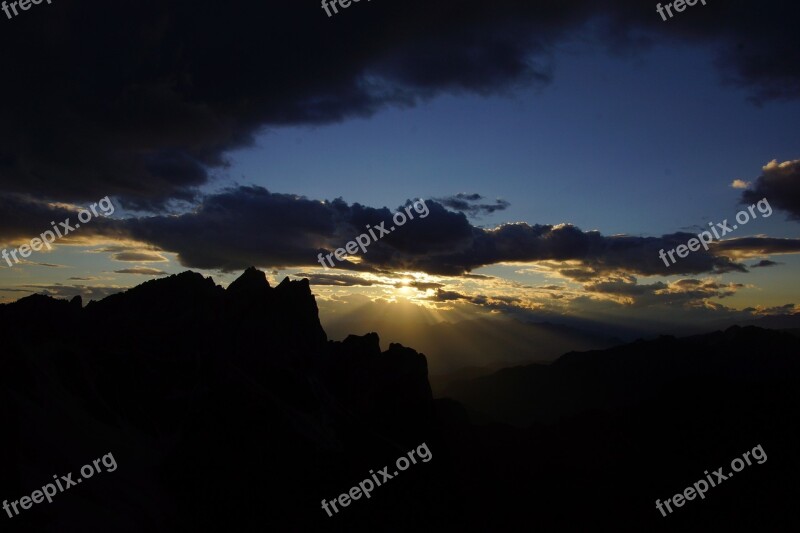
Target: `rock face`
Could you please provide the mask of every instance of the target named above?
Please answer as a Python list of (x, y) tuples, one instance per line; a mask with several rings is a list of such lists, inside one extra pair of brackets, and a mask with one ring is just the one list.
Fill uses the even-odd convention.
[(328, 380), (336, 394), (347, 408), (365, 419), (372, 420), (384, 431), (401, 429), (404, 434), (414, 433), (427, 427), (423, 424), (432, 419), (432, 392), (428, 381), (427, 362), (424, 355), (398, 344), (391, 344), (389, 350), (381, 353), (379, 338), (375, 332), (360, 337), (352, 335), (341, 342), (331, 342), (329, 358), (326, 365)]
[[(36, 295), (0, 307), (0, 435), (0, 500), (14, 501), (107, 453), (113, 453), (119, 469), (101, 474), (11, 519), (23, 531), (49, 532), (342, 531), (499, 531), (699, 531), (796, 531), (800, 525), (795, 509), (800, 493), (796, 452), (800, 445), (800, 339), (787, 333), (747, 327), (682, 339), (667, 337), (602, 350), (564, 355), (553, 364), (516, 367), (453, 385), (452, 394), (461, 402), (431, 399), (425, 356), (395, 343), (382, 352), (377, 333), (329, 342), (320, 324), (316, 303), (306, 279), (270, 286), (263, 273), (250, 268), (226, 290), (192, 271), (156, 280), (87, 306)], [(653, 506), (667, 498), (760, 444), (768, 458), (665, 518)], [(383, 471), (390, 477), (367, 499), (362, 497), (331, 518), (319, 507)], [(433, 460), (403, 468), (395, 461), (425, 442)]]
[[(285, 280), (273, 289), (262, 272), (251, 267), (225, 289), (194, 271), (155, 280), (81, 308), (80, 297), (70, 302), (34, 295), (0, 307), (4, 343), (0, 381), (0, 413), (12, 424), (9, 438), (0, 440), (2, 496), (21, 496), (78, 462), (94, 459), (100, 450), (113, 452), (121, 468), (96, 486), (97, 491), (111, 490), (115, 498), (98, 498), (95, 510), (60, 508), (57, 523), (49, 514), (36, 514), (33, 522), (40, 531), (71, 531), (63, 522), (70, 516), (87, 531), (119, 531), (125, 504), (138, 509), (131, 531), (153, 530), (152, 524), (162, 523), (165, 531), (224, 529), (234, 523), (238, 531), (259, 525), (299, 524), (297, 504), (315, 486), (314, 501), (352, 481), (339, 465), (343, 461), (366, 473), (386, 456), (415, 447), (429, 435), (433, 411), (425, 356), (396, 344), (381, 354), (377, 334), (328, 342), (308, 280)], [(272, 498), (269, 513), (256, 517), (236, 511), (240, 505), (260, 506)], [(23, 457), (37, 458), (22, 470)], [(326, 516), (312, 515), (311, 524)], [(125, 497), (127, 484), (134, 493)]]

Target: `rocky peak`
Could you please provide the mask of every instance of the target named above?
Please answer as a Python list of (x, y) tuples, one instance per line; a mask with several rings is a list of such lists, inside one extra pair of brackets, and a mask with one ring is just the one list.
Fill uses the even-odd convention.
[(251, 294), (262, 293), (271, 289), (271, 288), (264, 272), (253, 267), (249, 267), (242, 275), (229, 285), (227, 292), (230, 294)]

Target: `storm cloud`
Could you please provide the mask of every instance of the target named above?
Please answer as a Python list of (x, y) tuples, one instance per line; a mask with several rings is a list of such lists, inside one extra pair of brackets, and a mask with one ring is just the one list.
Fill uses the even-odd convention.
[(202, 186), (227, 165), (226, 154), (233, 149), (248, 146), (263, 127), (329, 123), (371, 115), (388, 106), (410, 106), (443, 93), (494, 94), (548, 83), (554, 75), (553, 48), (592, 21), (600, 38), (612, 49), (638, 49), (663, 39), (716, 46), (721, 78), (748, 89), (754, 100), (797, 98), (800, 94), (800, 65), (793, 54), (800, 46), (795, 26), (800, 9), (797, 3), (769, 0), (755, 6), (744, 3), (714, 3), (684, 16), (678, 23), (664, 24), (650, 5), (630, 0), (615, 2), (588, 0), (549, 2), (419, 0), (372, 2), (330, 21), (316, 2), (273, 2), (229, 1), (83, 0), (79, 2), (59, 2), (5, 25), (0, 37), (6, 71), (15, 75), (0, 88), (6, 106), (0, 130), (0, 192), (30, 194), (49, 200), (81, 202), (108, 195), (118, 197), (124, 208), (154, 211), (197, 203)]
[[(203, 197), (195, 210), (178, 215), (162, 215), (116, 219), (100, 218), (80, 230), (80, 236), (110, 243), (119, 241), (132, 244), (103, 246), (90, 251), (110, 254), (113, 260), (133, 262), (166, 262), (165, 253), (174, 253), (181, 264), (190, 268), (236, 271), (252, 266), (281, 268), (319, 266), (319, 254), (328, 254), (381, 226), (388, 233), (367, 247), (367, 252), (336, 263), (338, 271), (380, 272), (417, 271), (440, 275), (465, 276), (477, 268), (503, 263), (545, 262), (564, 277), (585, 283), (616, 272), (640, 275), (676, 275), (748, 271), (742, 259), (800, 252), (800, 239), (761, 237), (736, 238), (712, 243), (708, 252), (702, 249), (667, 267), (659, 256), (659, 249), (673, 249), (696, 235), (680, 232), (654, 237), (627, 235), (604, 235), (598, 231), (585, 231), (573, 225), (511, 223), (489, 228), (473, 226), (463, 212), (452, 211), (434, 200), (426, 200), (428, 215), (395, 227), (392, 215), (405, 209), (414, 214), (412, 199), (392, 209), (349, 204), (344, 199), (316, 200), (297, 195), (273, 193), (259, 186), (231, 188)], [(25, 218), (10, 217), (0, 237), (28, 239), (47, 227), (46, 222), (75, 213), (62, 205), (19, 200), (5, 204)]]
[(459, 193), (449, 197), (435, 199), (440, 203), (447, 208), (466, 213), (469, 217), (476, 217), (483, 214), (490, 214), (499, 211), (505, 210), (511, 205), (507, 200), (498, 199), (493, 203), (480, 203), (485, 200), (480, 194), (475, 194)]
[[(424, 219), (413, 219), (369, 246), (367, 252), (348, 262), (336, 263), (339, 269), (377, 272), (407, 270), (443, 275), (464, 275), (477, 268), (500, 263), (547, 261), (558, 263), (561, 274), (577, 281), (587, 281), (617, 271), (640, 275), (657, 275), (744, 272), (748, 270), (737, 257), (800, 252), (800, 240), (757, 237), (733, 239), (713, 244), (709, 251), (699, 250), (671, 267), (665, 266), (658, 253), (662, 249), (673, 249), (695, 235), (681, 232), (654, 237), (622, 235), (606, 236), (597, 231), (584, 231), (570, 224), (550, 225), (520, 223), (506, 224), (487, 229), (473, 226), (463, 213), (450, 211), (436, 201), (427, 200), (429, 215)], [(237, 270), (251, 265), (288, 267), (317, 265), (319, 254), (329, 253), (384, 222), (388, 231), (392, 225), (392, 214), (404, 206), (392, 210), (347, 203), (342, 199), (320, 201), (298, 196), (272, 193), (260, 187), (239, 187), (206, 197), (194, 212), (176, 216), (156, 216), (119, 221), (118, 229), (130, 239), (176, 254), (184, 266), (195, 268)]]

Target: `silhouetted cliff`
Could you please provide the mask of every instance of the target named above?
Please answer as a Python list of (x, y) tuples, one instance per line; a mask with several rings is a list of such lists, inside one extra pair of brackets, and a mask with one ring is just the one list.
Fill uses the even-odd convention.
[[(131, 512), (130, 530), (196, 531), (211, 526), (218, 530), (285, 524), (325, 524), (326, 515), (319, 509), (320, 498), (337, 496), (356, 471), (361, 477), (389, 456), (401, 455), (429, 437), (434, 412), (424, 356), (397, 344), (382, 354), (376, 333), (342, 342), (328, 342), (307, 280), (283, 282), (273, 289), (262, 272), (250, 268), (226, 290), (193, 271), (155, 280), (81, 308), (79, 300), (72, 303), (36, 295), (0, 307), (4, 343), (0, 381), (0, 400), (8, 432), (0, 447), (4, 460), (2, 496), (16, 498), (102, 451), (114, 451), (120, 470), (93, 485), (82, 486), (96, 497), (89, 512), (64, 496), (47, 509), (36, 508), (13, 520), (46, 531), (119, 531), (120, 517)], [(65, 517), (75, 517), (74, 525), (64, 525)], [(99, 495), (108, 490), (113, 498)]]
[[(273, 289), (262, 272), (250, 268), (226, 290), (192, 271), (151, 282), (87, 306), (35, 295), (1, 307), (0, 406), (3, 434), (0, 444), (0, 498), (13, 501), (111, 451), (120, 467), (11, 518), (0, 516), (4, 526), (38, 532), (329, 531), (517, 531), (528, 527), (543, 531), (794, 531), (799, 524), (796, 512), (800, 410), (800, 338), (751, 326), (682, 339), (668, 337), (596, 351), (566, 354), (552, 364), (511, 368), (451, 385), (452, 399), (432, 400), (425, 356), (395, 343), (381, 353), (378, 334), (328, 341), (308, 281), (284, 281)], [(665, 518), (655, 509), (655, 499), (665, 500), (758, 444), (769, 457)], [(425, 441), (434, 459), (414, 466), (330, 518), (320, 505), (322, 499), (333, 500)]]

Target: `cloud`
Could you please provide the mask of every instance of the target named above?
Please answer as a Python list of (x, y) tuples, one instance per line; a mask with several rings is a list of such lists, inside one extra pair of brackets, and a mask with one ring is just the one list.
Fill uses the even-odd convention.
[(135, 246), (121, 245), (111, 245), (109, 246), (104, 246), (96, 248), (90, 251), (94, 253), (117, 253), (121, 252), (134, 251), (139, 249)]
[(758, 308), (758, 314), (763, 315), (776, 315), (783, 316), (792, 315), (798, 312), (798, 307), (794, 304), (790, 303), (785, 305), (766, 308)]
[(527, 302), (523, 302), (521, 298), (516, 296), (494, 295), (487, 295), (483, 294), (471, 295), (464, 294), (456, 291), (449, 291), (437, 289), (435, 293), (430, 299), (436, 302), (444, 303), (461, 302), (472, 304), (480, 308), (494, 312), (499, 312), (524, 318), (530, 318), (530, 312), (538, 306)]
[(758, 237), (752, 237), (729, 239), (716, 243), (714, 248), (715, 250), (739, 259), (780, 254), (789, 254), (800, 253), (800, 239), (784, 238)]
[[(366, 235), (382, 224), (389, 233), (368, 246), (366, 253), (336, 264), (342, 270), (378, 273), (406, 271), (463, 276), (480, 267), (504, 263), (548, 263), (548, 269), (574, 281), (585, 282), (620, 272), (636, 275), (694, 275), (704, 273), (747, 272), (741, 259), (800, 252), (800, 239), (750, 237), (714, 242), (708, 252), (702, 249), (667, 267), (659, 257), (660, 249), (671, 250), (697, 235), (681, 231), (656, 237), (625, 235), (606, 236), (597, 231), (584, 231), (570, 224), (547, 224), (509, 223), (490, 228), (473, 227), (464, 213), (451, 211), (435, 200), (427, 200), (428, 215), (423, 219), (418, 216), (395, 228), (392, 215), (405, 206), (392, 209), (349, 204), (342, 199), (320, 201), (296, 195), (272, 193), (262, 187), (236, 187), (203, 197), (196, 210), (178, 215), (135, 217), (120, 220), (98, 219), (96, 226), (86, 226), (87, 235), (102, 237), (107, 243), (116, 240), (122, 244), (106, 245), (90, 251), (112, 253), (113, 260), (129, 262), (168, 262), (163, 253), (175, 253), (181, 265), (191, 268), (237, 271), (253, 265), (275, 268), (318, 266), (318, 255), (330, 253), (360, 235)], [(0, 210), (0, 219), (10, 220), (11, 228), (0, 225), (0, 235), (24, 235), (28, 238), (44, 221), (65, 213), (63, 208), (30, 201), (32, 215), (25, 215), (24, 205), (12, 204), (23, 220), (17, 220)]]
[[(62, 230), (61, 223), (69, 219), (69, 225), (74, 226), (81, 207), (64, 204), (47, 202), (35, 199), (28, 195), (0, 193), (0, 242), (21, 244), (30, 242), (32, 238), (39, 237), (44, 231), (53, 231), (53, 224)], [(84, 224), (55, 241), (55, 245), (74, 242), (79, 239), (84, 239), (96, 236), (118, 236), (111, 219), (103, 217), (92, 218), (90, 223)], [(2, 175), (2, 170), (0, 165), (0, 175)]]
[(472, 297), (466, 295), (455, 291), (446, 291), (441, 289), (437, 289), (435, 294), (433, 298), (437, 301), (442, 302), (462, 300), (470, 301)]
[(477, 194), (458, 193), (456, 195), (444, 198), (437, 198), (436, 201), (448, 208), (465, 213), (470, 217), (476, 217), (482, 214), (489, 214), (507, 209), (511, 203), (501, 199), (497, 199), (494, 204), (478, 203), (485, 198)]
[(208, 269), (218, 268), (227, 271), (241, 270), (252, 265), (267, 266), (308, 266), (316, 263), (318, 254), (325, 245), (335, 242), (337, 248), (361, 233), (362, 226), (357, 229), (350, 225), (337, 241), (337, 234), (345, 229), (346, 221), (352, 210), (361, 211), (360, 206), (351, 208), (342, 201), (321, 202), (290, 194), (274, 194), (260, 187), (240, 187), (226, 190), (218, 194), (205, 197), (197, 209), (179, 216), (157, 216), (130, 220), (123, 225), (136, 240), (154, 245), (161, 249), (178, 253), (178, 260), (185, 266)]
[[(49, 263), (44, 263), (38, 262), (22, 259), (19, 263), (19, 265), (38, 266), (49, 268), (67, 268), (66, 265), (53, 264)], [(11, 268), (13, 267), (8, 267), (6, 262), (0, 262), (0, 268)], [(15, 266), (18, 263), (14, 263)]]
[[(580, 281), (594, 278), (603, 273), (621, 270), (642, 275), (693, 274), (707, 272), (747, 271), (745, 267), (724, 256), (702, 250), (667, 268), (658, 256), (659, 249), (672, 249), (692, 238), (695, 234), (675, 233), (660, 237), (604, 236), (596, 231), (585, 232), (572, 225), (531, 225), (524, 223), (505, 224), (489, 229), (473, 227), (463, 213), (450, 211), (434, 200), (427, 200), (429, 214), (425, 219), (415, 218), (369, 246), (367, 252), (351, 263), (338, 263), (336, 267), (364, 271), (417, 271), (445, 275), (463, 275), (479, 267), (505, 262), (574, 261), (562, 269), (562, 275)], [(347, 204), (344, 200), (318, 201), (299, 196), (272, 193), (260, 187), (237, 187), (206, 197), (195, 211), (177, 216), (156, 216), (120, 221), (118, 229), (134, 240), (164, 251), (177, 253), (180, 264), (192, 268), (238, 270), (253, 265), (266, 267), (314, 266), (320, 253), (329, 253), (383, 222), (388, 231), (392, 226), (392, 210)]]
[(371, 286), (376, 285), (374, 281), (364, 279), (357, 276), (349, 275), (325, 274), (303, 273), (299, 273), (294, 276), (309, 279), (310, 285), (325, 286), (337, 286), (341, 287), (348, 286)]
[(770, 260), (762, 260), (757, 263), (749, 266), (752, 268), (759, 268), (775, 266), (782, 264), (782, 263), (775, 262)]
[(564, 291), (566, 287), (559, 285), (545, 285), (543, 286), (536, 287), (539, 289), (546, 290), (558, 291)]
[(758, 305), (759, 306), (745, 308), (744, 311), (756, 317), (782, 317), (800, 314), (800, 307), (792, 303), (784, 304), (784, 305), (769, 307)]
[(747, 189), (751, 184), (751, 182), (746, 181), (739, 179), (734, 179), (730, 186), (733, 188), (738, 189)]
[(137, 252), (120, 252), (112, 255), (112, 260), (123, 262), (168, 262), (167, 258), (158, 253), (141, 251)]
[[(614, 323), (624, 316), (629, 326), (631, 320), (643, 327), (649, 321), (654, 331), (663, 331), (666, 316), (677, 322), (691, 323), (693, 319), (712, 320), (742, 314), (715, 301), (733, 296), (746, 286), (738, 283), (724, 283), (712, 278), (686, 278), (672, 282), (640, 283), (634, 275), (620, 274), (585, 283), (582, 290), (567, 290), (551, 296), (552, 292), (543, 295), (536, 289), (529, 291), (516, 289), (508, 285), (504, 287), (482, 287), (494, 292), (474, 295), (464, 290), (439, 290), (427, 299), (439, 304), (438, 308), (451, 308), (469, 304), (489, 313), (500, 313), (518, 318), (523, 321), (553, 321), (561, 324), (566, 316), (602, 317)], [(636, 316), (631, 318), (629, 308), (636, 308)]]
[(651, 284), (638, 284), (635, 277), (630, 276), (623, 278), (614, 278), (604, 281), (596, 281), (584, 285), (585, 290), (589, 292), (594, 292), (631, 297), (632, 296), (639, 296), (647, 294), (653, 294), (657, 292), (668, 288), (668, 285), (662, 282), (658, 282)]
[(600, 26), (597, 36), (611, 49), (640, 49), (663, 39), (716, 46), (723, 78), (748, 89), (756, 101), (800, 97), (800, 64), (794, 60), (800, 41), (795, 25), (800, 7), (792, 2), (765, 0), (755, 8), (743, 2), (709, 5), (674, 24), (664, 24), (652, 10), (635, 1), (494, 2), (460, 1), (456, 13), (450, 3), (419, 0), (371, 3), (370, 9), (354, 10), (332, 24), (317, 3), (231, 1), (149, 2), (133, 10), (126, 3), (86, 0), (43, 9), (23, 24), (8, 24), (0, 36), (0, 49), (16, 51), (4, 57), (4, 69), (17, 73), (13, 84), (0, 86), (3, 101), (15, 103), (6, 109), (0, 129), (0, 190), (68, 201), (91, 201), (109, 195), (121, 198), (122, 207), (156, 211), (195, 202), (213, 172), (227, 167), (226, 153), (252, 144), (254, 136), (266, 126), (325, 124), (372, 115), (389, 106), (409, 106), (444, 93), (494, 94), (548, 83), (553, 76), (552, 50), (579, 30)]
[(167, 272), (156, 269), (144, 267), (136, 267), (132, 268), (124, 269), (114, 271), (115, 273), (122, 274), (147, 275), (145, 276), (158, 276), (167, 275)]
[(408, 283), (408, 287), (409, 286), (421, 291), (434, 290), (441, 289), (444, 285), (444, 284), (433, 282), (428, 282), (415, 281)]
[(588, 292), (606, 294), (623, 304), (642, 306), (664, 305), (675, 306), (694, 306), (703, 305), (711, 298), (724, 298), (732, 296), (745, 285), (733, 283), (722, 284), (712, 279), (684, 279), (669, 283), (659, 282), (648, 284), (639, 284), (634, 276), (620, 276), (604, 281), (594, 282), (584, 285), (584, 289)]
[(697, 252), (682, 262), (667, 268), (658, 256), (659, 249), (671, 249), (691, 238), (694, 234), (678, 233), (654, 237), (642, 237), (622, 235), (606, 236), (596, 231), (585, 232), (570, 224), (550, 225), (515, 223), (488, 229), (470, 227), (471, 237), (467, 242), (452, 243), (452, 247), (440, 253), (423, 256), (395, 258), (401, 268), (441, 274), (459, 274), (479, 267), (505, 262), (524, 262), (547, 261), (572, 262), (561, 270), (562, 275), (579, 281), (596, 277), (601, 273), (621, 270), (644, 275), (665, 275), (675, 273), (690, 273), (744, 271), (744, 267), (726, 258), (705, 251)]
[(762, 174), (758, 177), (752, 190), (743, 191), (741, 202), (745, 204), (754, 204), (765, 197), (771, 206), (788, 212), (791, 219), (800, 221), (800, 160), (788, 161), (780, 163), (774, 160), (764, 166)]

